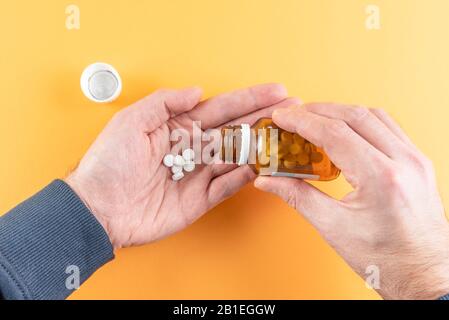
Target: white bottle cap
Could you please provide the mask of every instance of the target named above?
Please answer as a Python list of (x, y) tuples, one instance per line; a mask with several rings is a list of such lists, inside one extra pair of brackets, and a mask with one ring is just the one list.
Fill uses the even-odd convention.
[(105, 63), (95, 63), (88, 66), (82, 73), (80, 82), (82, 91), (87, 98), (98, 103), (106, 103), (114, 101), (120, 95), (122, 88), (122, 81), (119, 74), (114, 67)]

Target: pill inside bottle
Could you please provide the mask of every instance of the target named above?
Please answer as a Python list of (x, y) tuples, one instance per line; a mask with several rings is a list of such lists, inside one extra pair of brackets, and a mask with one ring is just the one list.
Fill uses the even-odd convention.
[(273, 123), (272, 119), (266, 118), (261, 118), (251, 128), (248, 124), (244, 124), (237, 126), (227, 126), (222, 129), (222, 136), (221, 159), (226, 163), (232, 163), (242, 165), (248, 164), (256, 174), (264, 176), (290, 177), (311, 180), (316, 180), (327, 181), (335, 179), (339, 176), (340, 171), (331, 161), (322, 148), (316, 146), (296, 133), (289, 132), (280, 128)]

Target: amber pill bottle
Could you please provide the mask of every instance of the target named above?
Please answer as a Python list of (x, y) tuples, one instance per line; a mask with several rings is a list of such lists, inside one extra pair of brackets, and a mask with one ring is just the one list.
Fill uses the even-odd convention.
[(314, 145), (297, 134), (286, 131), (276, 126), (270, 118), (262, 118), (251, 127), (247, 124), (223, 127), (221, 132), (222, 136), (221, 152), (220, 157), (226, 163), (232, 163), (240, 165), (244, 165), (248, 164), (256, 174), (268, 176), (289, 177), (311, 180), (316, 180), (327, 181), (335, 179), (339, 176), (340, 171), (331, 161), (322, 149)]

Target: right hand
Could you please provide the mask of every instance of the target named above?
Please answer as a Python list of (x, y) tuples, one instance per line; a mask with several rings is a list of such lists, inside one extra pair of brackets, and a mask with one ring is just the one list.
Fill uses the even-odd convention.
[(330, 197), (304, 181), (286, 178), (258, 177), (255, 183), (256, 187), (277, 194), (306, 217), (329, 243), (359, 275), (365, 278), (367, 268), (374, 265), (379, 268), (380, 286), (377, 290), (382, 297), (392, 299), (434, 299), (449, 293), (449, 227), (437, 188), (434, 171), (430, 160), (417, 149), (397, 124), (384, 111), (334, 104), (310, 104), (305, 106), (276, 110), (273, 115), (274, 122), (282, 128), (299, 134), (323, 149), (340, 169), (354, 190), (339, 201)]

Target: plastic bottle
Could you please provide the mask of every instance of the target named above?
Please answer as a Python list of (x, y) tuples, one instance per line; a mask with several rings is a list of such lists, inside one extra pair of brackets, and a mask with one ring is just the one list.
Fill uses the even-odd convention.
[(339, 176), (340, 171), (331, 161), (322, 149), (316, 146), (297, 134), (286, 131), (276, 126), (270, 118), (262, 118), (251, 127), (247, 124), (235, 126), (229, 126), (222, 128), (222, 140), (221, 159), (227, 163), (235, 163), (241, 165), (247, 164), (259, 175), (298, 178), (302, 179), (327, 181), (335, 179)]

